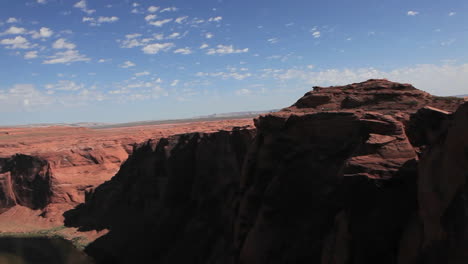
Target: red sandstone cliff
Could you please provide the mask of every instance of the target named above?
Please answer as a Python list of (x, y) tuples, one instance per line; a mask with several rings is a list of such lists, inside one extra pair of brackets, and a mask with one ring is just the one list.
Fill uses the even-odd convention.
[(380, 80), (371, 80), (362, 83), (326, 88), (317, 87), (300, 99), (292, 106), (279, 112), (261, 116), (255, 120), (256, 133), (249, 129), (203, 134), (189, 134), (148, 142), (135, 151), (116, 176), (87, 195), (86, 202), (65, 214), (66, 225), (79, 227), (83, 230), (109, 228), (111, 232), (89, 245), (86, 251), (101, 263), (136, 263), (150, 260), (157, 263), (239, 263), (246, 264), (321, 263), (325, 264), (424, 263), (466, 263), (468, 246), (466, 231), (466, 180), (468, 169), (468, 104), (461, 99), (434, 97), (409, 85)]

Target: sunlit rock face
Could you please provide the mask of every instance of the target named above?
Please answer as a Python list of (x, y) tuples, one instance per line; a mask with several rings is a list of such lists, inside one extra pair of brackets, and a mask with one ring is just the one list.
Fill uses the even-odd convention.
[(114, 178), (88, 193), (86, 202), (65, 214), (66, 225), (79, 227), (83, 230), (110, 228), (110, 232), (87, 247), (86, 251), (102, 263), (127, 263), (149, 259), (158, 263), (216, 263), (269, 264), (298, 263), (348, 264), (401, 263), (466, 263), (467, 244), (465, 234), (465, 195), (468, 160), (466, 139), (468, 135), (468, 105), (459, 99), (434, 97), (409, 85), (380, 80), (370, 80), (366, 82), (330, 88), (317, 87), (288, 108), (255, 118), (255, 130), (242, 128), (211, 133), (185, 134), (148, 142), (136, 149)]

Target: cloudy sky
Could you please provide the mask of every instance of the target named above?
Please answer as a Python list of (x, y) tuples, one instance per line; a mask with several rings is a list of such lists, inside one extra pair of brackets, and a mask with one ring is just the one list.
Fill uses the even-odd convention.
[(0, 0), (0, 125), (52, 122), (79, 122), (83, 121), (118, 122), (189, 117), (216, 113), (281, 108), (291, 104), (315, 85), (324, 86), (363, 81), (372, 78), (385, 78), (396, 81), (412, 83), (419, 88), (438, 95), (468, 94), (468, 0), (398, 0), (386, 1), (364, 0), (337, 0), (321, 1), (299, 0), (143, 0)]

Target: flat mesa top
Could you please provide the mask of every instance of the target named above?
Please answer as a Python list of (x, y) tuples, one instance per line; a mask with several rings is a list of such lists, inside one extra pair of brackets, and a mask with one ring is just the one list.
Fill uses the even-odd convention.
[(228, 130), (234, 127), (249, 126), (253, 125), (252, 118), (246, 119), (237, 119), (195, 122), (164, 124), (150, 125), (140, 125), (128, 127), (117, 127), (98, 129), (80, 127), (60, 126), (38, 127), (6, 127), (0, 128), (0, 156), (10, 156), (17, 153), (30, 154), (50, 153), (50, 152), (74, 149), (112, 146), (116, 144), (128, 144), (139, 143), (149, 139), (159, 138), (177, 134), (193, 132), (212, 132), (220, 130)]

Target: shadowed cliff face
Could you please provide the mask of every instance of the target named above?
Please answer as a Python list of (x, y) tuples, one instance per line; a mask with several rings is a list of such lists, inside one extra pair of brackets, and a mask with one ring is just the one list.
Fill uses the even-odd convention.
[(1, 210), (6, 210), (11, 207), (16, 205), (20, 205), (28, 207), (32, 209), (39, 209), (43, 208), (49, 203), (52, 192), (51, 189), (51, 175), (49, 166), (47, 162), (36, 157), (18, 154), (10, 158), (3, 158), (0, 162), (0, 206)]
[(70, 211), (65, 214), (67, 225), (81, 226), (82, 229), (101, 228), (109, 228), (110, 232), (96, 241), (85, 250), (102, 263), (144, 263), (149, 259), (161, 263), (205, 263), (209, 258), (226, 264), (232, 252), (231, 244), (233, 233), (232, 229), (237, 203), (238, 189), (242, 165), (247, 149), (255, 132), (244, 128), (232, 131), (223, 131), (210, 134), (197, 133), (175, 136), (155, 142), (149, 141), (137, 149), (123, 165), (118, 174), (110, 181), (103, 184), (87, 196), (87, 202)]
[(369, 81), (340, 87), (316, 88), (290, 107), (255, 119), (256, 132), (249, 130), (224, 131), (207, 134), (186, 134), (147, 143), (137, 148), (115, 177), (88, 194), (85, 203), (65, 214), (66, 225), (79, 227), (84, 230), (110, 228), (110, 233), (91, 244), (86, 251), (102, 263), (131, 263), (149, 259), (157, 263), (223, 263), (262, 264), (307, 263), (340, 264), (411, 263), (465, 263), (467, 246), (465, 233), (466, 183), (468, 160), (466, 138), (468, 104), (463, 105), (455, 114), (451, 114), (463, 101), (436, 98), (409, 85), (380, 80)]

